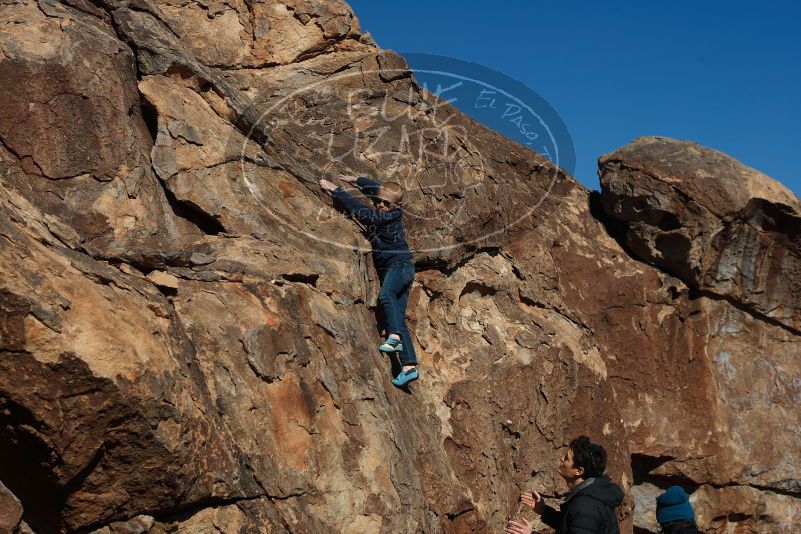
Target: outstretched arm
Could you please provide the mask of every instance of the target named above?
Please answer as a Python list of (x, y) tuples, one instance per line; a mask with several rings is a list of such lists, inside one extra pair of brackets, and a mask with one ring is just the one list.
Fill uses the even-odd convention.
[(341, 181), (354, 184), (365, 194), (371, 196), (377, 195), (381, 187), (381, 184), (375, 181), (365, 177), (359, 177), (347, 175), (339, 175), (338, 177)]
[(346, 191), (342, 187), (337, 187), (332, 182), (322, 179), (320, 182), (321, 187), (325, 190), (340, 203), (348, 214), (365, 224), (377, 224), (390, 221), (400, 217), (400, 211), (382, 212), (369, 208), (354, 198)]
[(359, 177), (355, 182), (357, 186), (364, 194), (372, 196), (377, 196), (381, 188), (381, 184), (368, 178), (364, 177)]

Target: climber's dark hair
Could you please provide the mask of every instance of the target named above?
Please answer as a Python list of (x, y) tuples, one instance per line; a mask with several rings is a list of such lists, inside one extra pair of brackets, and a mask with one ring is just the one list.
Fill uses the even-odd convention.
[(600, 445), (592, 443), (588, 437), (582, 435), (572, 440), (569, 445), (569, 449), (573, 451), (573, 464), (574, 468), (581, 467), (584, 469), (584, 478), (592, 478), (601, 476), (605, 473), (607, 458), (607, 454), (604, 448)]

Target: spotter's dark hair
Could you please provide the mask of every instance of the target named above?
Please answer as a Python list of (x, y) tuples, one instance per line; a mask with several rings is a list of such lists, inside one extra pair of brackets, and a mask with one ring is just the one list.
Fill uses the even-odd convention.
[(604, 448), (600, 445), (591, 442), (589, 437), (581, 435), (577, 437), (570, 442), (569, 449), (573, 451), (573, 467), (582, 467), (584, 470), (584, 478), (592, 478), (604, 475), (606, 467), (607, 458), (607, 454)]

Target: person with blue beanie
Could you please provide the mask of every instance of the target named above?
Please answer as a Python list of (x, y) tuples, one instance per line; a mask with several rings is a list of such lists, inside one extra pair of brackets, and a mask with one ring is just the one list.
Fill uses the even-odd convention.
[(661, 530), (662, 534), (701, 534), (696, 525), (694, 512), (692, 506), (689, 501), (689, 496), (681, 486), (672, 486), (656, 498), (656, 518)]

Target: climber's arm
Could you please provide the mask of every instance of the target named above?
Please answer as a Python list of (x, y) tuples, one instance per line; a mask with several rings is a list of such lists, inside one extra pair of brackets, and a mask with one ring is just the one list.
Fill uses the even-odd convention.
[(336, 187), (332, 182), (322, 179), (320, 182), (321, 187), (329, 193), (344, 209), (347, 214), (352, 216), (364, 224), (372, 225), (386, 223), (398, 218), (402, 215), (399, 209), (388, 212), (383, 212), (369, 208), (354, 198), (346, 191), (340, 187)]
[(374, 211), (357, 200), (341, 187), (338, 187), (331, 191), (331, 196), (339, 202), (347, 213), (354, 216), (360, 220), (367, 214), (362, 212), (370, 211)]
[(340, 175), (337, 177), (342, 181), (356, 185), (363, 193), (369, 196), (375, 196), (380, 192), (381, 184), (366, 177), (360, 177), (349, 175)]
[(332, 182), (322, 179), (320, 182), (321, 187), (333, 197), (344, 209), (347, 214), (352, 216), (364, 224), (378, 224), (383, 222), (387, 222), (399, 214), (388, 212), (383, 213), (366, 206), (354, 198), (346, 191), (342, 187), (337, 187)]
[(375, 225), (387, 223), (400, 217), (400, 210), (394, 210), (390, 212), (382, 212), (368, 207), (352, 197), (349, 193), (340, 187), (330, 193), (344, 208), (346, 212), (364, 224), (371, 225)]
[(358, 188), (365, 194), (369, 196), (377, 196), (381, 188), (381, 184), (368, 178), (364, 177), (358, 177), (355, 183)]

